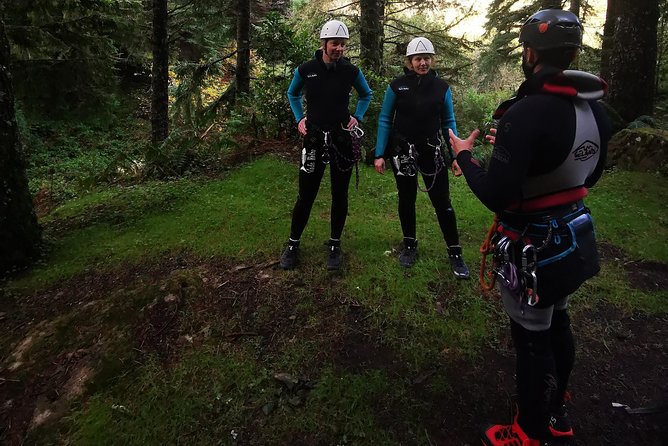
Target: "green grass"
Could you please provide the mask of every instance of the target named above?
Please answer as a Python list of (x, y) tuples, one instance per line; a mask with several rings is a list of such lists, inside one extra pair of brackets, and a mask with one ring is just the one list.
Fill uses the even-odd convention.
[(668, 262), (668, 216), (666, 212), (668, 200), (668, 179), (656, 174), (620, 171), (605, 174), (599, 183), (592, 189), (587, 203), (592, 210), (600, 237), (621, 248), (634, 258), (664, 262)]
[[(260, 444), (289, 444), (301, 439), (312, 439), (314, 444), (365, 444), (430, 443), (421, 419), (430, 409), (406, 380), (454, 357), (473, 357), (486, 345), (494, 344), (505, 321), (498, 302), (481, 298), (476, 281), (457, 281), (450, 272), (444, 243), (426, 193), (417, 197), (420, 259), (410, 271), (400, 267), (396, 259), (401, 233), (397, 215), (395, 183), (391, 175), (379, 176), (370, 167), (362, 167), (359, 192), (351, 185), (349, 216), (344, 234), (345, 269), (340, 276), (326, 273), (324, 241), (329, 237), (329, 181), (325, 178), (302, 241), (302, 265), (294, 272), (275, 271), (270, 282), (279, 295), (262, 295), (251, 316), (259, 327), (282, 323), (271, 350), (265, 351), (258, 338), (232, 343), (221, 334), (242, 322), (238, 313), (193, 314), (193, 306), (180, 309), (189, 334), (209, 325), (213, 334), (166, 365), (132, 350), (132, 331), (150, 302), (192, 283), (186, 302), (196, 305), (201, 291), (196, 286), (201, 272), (195, 267), (172, 272), (172, 276), (152, 280), (140, 276), (122, 288), (103, 291), (95, 306), (71, 308), (59, 315), (42, 331), (54, 333), (35, 342), (35, 367), (60, 353), (87, 347), (94, 351), (96, 375), (89, 385), (89, 397), (75, 404), (75, 409), (54, 427), (35, 431), (30, 437), (35, 443), (106, 444), (234, 444), (237, 440)], [(268, 156), (230, 172), (224, 179), (203, 181), (153, 182), (133, 187), (114, 187), (67, 202), (43, 219), (50, 250), (39, 265), (5, 286), (18, 299), (87, 273), (120, 271), (182, 252), (195, 259), (226, 258), (238, 264), (276, 260), (288, 235), (291, 211), (297, 191), (295, 166)], [(597, 222), (598, 238), (622, 248), (630, 258), (668, 262), (666, 216), (666, 179), (651, 175), (615, 171), (606, 174), (587, 199)], [(667, 292), (649, 293), (631, 289), (619, 265), (605, 264), (601, 274), (583, 287), (573, 301), (577, 311), (605, 302), (629, 310), (668, 315)], [(493, 217), (470, 193), (463, 178), (449, 180), (465, 256), (475, 278), (480, 258), (477, 250)], [(348, 369), (329, 351), (337, 337), (358, 336), (363, 347), (382, 352), (400, 371), (386, 370), (383, 362), (371, 363), (365, 370)], [(282, 387), (272, 377), (277, 372), (306, 373), (312, 389), (298, 395)], [(439, 375), (431, 383), (436, 393), (446, 391), (448, 383)], [(348, 320), (353, 308), (359, 308), (354, 321)], [(269, 404), (274, 408), (268, 414), (261, 410)], [(12, 333), (0, 338), (10, 343)]]

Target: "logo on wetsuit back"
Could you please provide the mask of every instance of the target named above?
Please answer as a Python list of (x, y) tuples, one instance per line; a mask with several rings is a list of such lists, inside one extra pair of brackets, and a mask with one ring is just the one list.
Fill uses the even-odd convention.
[(408, 91), (410, 88), (407, 86), (400, 86), (396, 89), (399, 91)]
[(585, 161), (596, 155), (600, 147), (595, 143), (589, 140), (584, 141), (573, 153), (575, 160), (580, 161)]
[(308, 75), (307, 73), (307, 78), (314, 78), (318, 76), (318, 74), (316, 73), (309, 73)]

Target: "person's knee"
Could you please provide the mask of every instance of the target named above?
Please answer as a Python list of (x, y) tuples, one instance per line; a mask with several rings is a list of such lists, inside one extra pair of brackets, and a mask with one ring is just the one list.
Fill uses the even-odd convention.
[(550, 330), (536, 331), (526, 329), (516, 322), (511, 320), (511, 333), (517, 352), (521, 354), (528, 354), (532, 356), (544, 356), (550, 349)]
[(398, 193), (399, 200), (402, 204), (403, 205), (414, 205), (416, 201), (416, 194), (409, 191), (403, 191), (399, 190)]
[(568, 330), (571, 324), (569, 315), (567, 310), (566, 309), (562, 310), (555, 310), (552, 316), (551, 327), (552, 331), (561, 331)]
[(300, 191), (297, 198), (297, 206), (305, 206), (309, 207), (313, 205), (317, 195), (317, 191), (314, 192), (310, 190)]

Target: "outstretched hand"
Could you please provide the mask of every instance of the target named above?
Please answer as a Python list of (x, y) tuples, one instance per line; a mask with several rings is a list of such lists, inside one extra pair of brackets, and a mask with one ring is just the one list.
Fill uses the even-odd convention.
[(474, 129), (466, 139), (462, 139), (455, 135), (451, 128), (447, 131), (449, 132), (450, 141), (455, 157), (462, 151), (471, 151), (475, 140), (480, 134), (479, 129)]

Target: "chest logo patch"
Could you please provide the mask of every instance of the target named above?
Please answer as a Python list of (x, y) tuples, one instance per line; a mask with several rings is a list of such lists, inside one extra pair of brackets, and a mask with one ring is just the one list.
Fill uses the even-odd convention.
[(599, 147), (597, 144), (589, 140), (585, 140), (573, 153), (575, 161), (586, 161), (598, 153)]
[(503, 164), (508, 164), (511, 158), (510, 152), (504, 147), (502, 146), (495, 146), (492, 152), (492, 157), (500, 162), (505, 163)]
[(316, 73), (309, 73), (308, 75), (307, 73), (307, 78), (313, 78), (318, 77), (318, 74)]
[(400, 86), (396, 89), (399, 91), (407, 91), (411, 89), (407, 86)]

